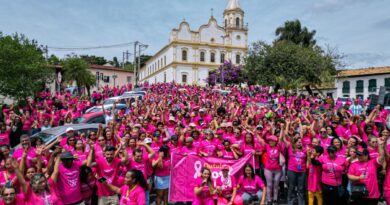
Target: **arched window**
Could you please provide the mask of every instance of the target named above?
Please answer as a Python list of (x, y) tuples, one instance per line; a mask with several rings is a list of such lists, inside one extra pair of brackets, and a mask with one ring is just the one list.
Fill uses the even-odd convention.
[(236, 19), (236, 27), (239, 28), (240, 26), (240, 18), (238, 16)]
[(215, 54), (216, 53), (212, 52), (210, 54), (210, 61), (211, 63), (215, 63)]
[(343, 82), (342, 93), (350, 93), (350, 82), (349, 81), (345, 81)]
[(205, 62), (205, 53), (206, 52), (202, 51), (200, 53), (200, 62)]
[(241, 57), (240, 54), (236, 54), (236, 64), (240, 64)]
[(182, 50), (182, 61), (187, 61), (187, 50)]
[(220, 63), (224, 63), (225, 59), (225, 53), (221, 53), (220, 58)]

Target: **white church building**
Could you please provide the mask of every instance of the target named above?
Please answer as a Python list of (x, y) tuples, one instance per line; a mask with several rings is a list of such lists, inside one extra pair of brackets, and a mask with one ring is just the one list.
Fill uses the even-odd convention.
[(147, 82), (151, 84), (162, 82), (175, 82), (183, 84), (192, 84), (205, 85), (210, 71), (216, 69), (226, 60), (230, 60), (235, 64), (242, 64), (248, 48), (248, 29), (244, 22), (244, 13), (239, 4), (238, 0), (229, 0), (228, 4), (223, 13), (224, 20), (221, 27), (212, 15), (207, 24), (202, 25), (196, 30), (192, 30), (189, 23), (183, 20), (177, 29), (173, 29), (170, 35), (168, 44), (156, 53), (139, 72), (138, 77), (140, 83)]

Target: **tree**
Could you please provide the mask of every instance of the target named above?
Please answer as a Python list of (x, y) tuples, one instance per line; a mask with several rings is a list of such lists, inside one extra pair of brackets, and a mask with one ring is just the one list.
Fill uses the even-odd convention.
[(47, 63), (50, 65), (60, 65), (62, 63), (60, 59), (56, 56), (53, 54), (47, 59)]
[(4, 35), (0, 31), (0, 94), (9, 97), (11, 97), (18, 101), (24, 101), (27, 97), (36, 95), (35, 94), (45, 88), (45, 84), (52, 82), (54, 78), (54, 70), (48, 67), (43, 56), (43, 53), (37, 42), (29, 39), (23, 35), (15, 34), (11, 36), (9, 35)]
[(75, 82), (78, 88), (79, 95), (81, 92), (81, 88), (84, 87), (87, 89), (88, 95), (90, 95), (90, 89), (95, 83), (95, 77), (89, 70), (89, 66), (87, 62), (81, 58), (76, 56), (68, 56), (68, 57), (64, 62), (63, 69), (64, 67), (64, 80), (69, 83), (71, 83)]
[(103, 65), (107, 63), (107, 60), (103, 57), (101, 57), (93, 55), (80, 55), (80, 58), (86, 61), (88, 64)]
[(108, 62), (110, 63), (110, 64), (115, 67), (120, 67), (120, 64), (117, 58), (118, 57), (113, 57), (113, 60)]
[(278, 27), (275, 32), (277, 37), (276, 41), (290, 41), (294, 43), (295, 44), (305, 47), (312, 47), (316, 45), (316, 41), (314, 37), (316, 33), (316, 30), (310, 31), (306, 27), (302, 27), (300, 22), (299, 20), (295, 20), (293, 21), (286, 21), (282, 27)]
[(222, 77), (223, 79), (223, 84), (229, 85), (243, 83), (244, 79), (241, 66), (237, 66), (233, 65), (231, 61), (225, 61), (218, 69), (210, 72), (209, 76), (206, 80), (206, 82), (212, 85), (214, 85), (217, 83), (222, 83)]
[(286, 88), (292, 88), (299, 84), (314, 85), (320, 85), (324, 82), (321, 76), (325, 72), (331, 75), (336, 75), (336, 67), (338, 59), (334, 56), (324, 52), (320, 47), (303, 47), (288, 41), (275, 41), (271, 46), (263, 42), (257, 42), (252, 45), (246, 58), (245, 73), (248, 78), (250, 84), (273, 85), (282, 85)]

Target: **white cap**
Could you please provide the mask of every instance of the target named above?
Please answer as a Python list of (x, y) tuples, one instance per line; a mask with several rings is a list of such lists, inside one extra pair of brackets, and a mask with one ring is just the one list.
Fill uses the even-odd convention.
[(196, 124), (195, 123), (191, 123), (190, 122), (189, 127), (196, 127)]
[(150, 138), (145, 138), (143, 142), (146, 144), (152, 143), (152, 139)]
[(66, 129), (66, 133), (72, 131), (73, 131), (75, 130), (71, 127), (69, 127)]
[(169, 119), (169, 121), (175, 121), (175, 117), (174, 116), (170, 116)]

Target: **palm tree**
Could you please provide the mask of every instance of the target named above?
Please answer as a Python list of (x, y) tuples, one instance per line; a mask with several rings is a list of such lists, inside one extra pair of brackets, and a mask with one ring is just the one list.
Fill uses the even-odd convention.
[(64, 61), (64, 80), (69, 83), (71, 83), (75, 82), (78, 88), (79, 95), (81, 92), (81, 87), (86, 87), (89, 96), (90, 94), (90, 89), (95, 83), (95, 76), (89, 71), (89, 67), (88, 63), (84, 60), (76, 56), (71, 56)]
[(282, 40), (290, 41), (298, 45), (300, 45), (304, 47), (312, 47), (316, 44), (316, 40), (314, 38), (316, 32), (315, 30), (311, 31), (307, 30), (309, 29), (305, 27), (302, 28), (301, 24), (299, 20), (294, 20), (296, 21), (286, 21), (282, 27), (278, 27), (275, 32), (277, 37), (276, 41), (284, 41)]

